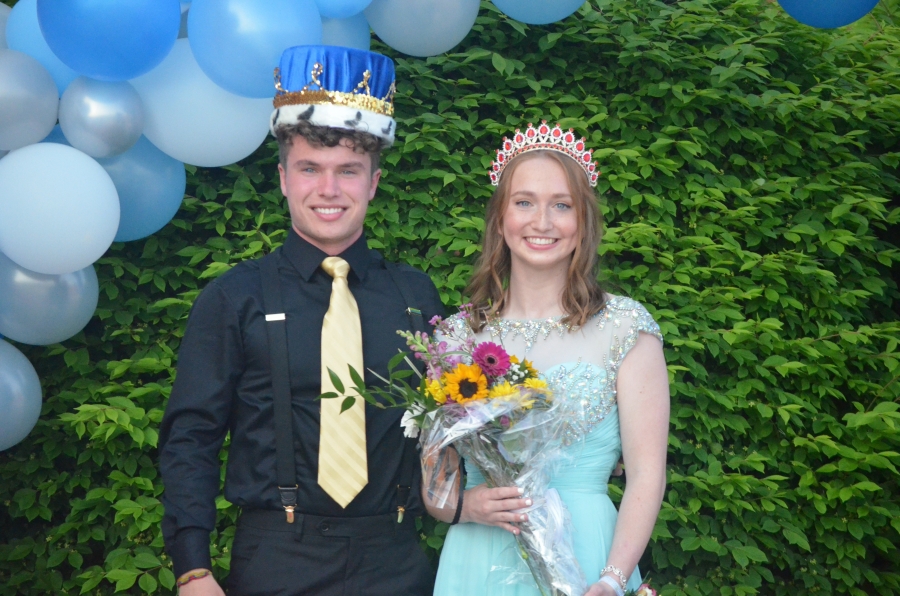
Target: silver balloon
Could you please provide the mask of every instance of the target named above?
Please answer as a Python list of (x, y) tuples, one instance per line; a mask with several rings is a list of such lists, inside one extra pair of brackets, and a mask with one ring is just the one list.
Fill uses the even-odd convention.
[(59, 99), (57, 87), (50, 74), (37, 60), (23, 53), (7, 49), (0, 49), (0, 150), (13, 150), (38, 142), (47, 136), (55, 125), (58, 112)]
[(92, 265), (76, 272), (59, 275), (49, 275), (33, 272), (21, 267), (0, 252), (0, 334), (20, 343), (35, 345), (47, 345), (64, 341), (81, 331), (90, 320), (97, 306), (99, 294), (98, 278)]
[(109, 157), (120, 154), (132, 147), (141, 135), (144, 127), (144, 110), (140, 97), (130, 83), (123, 81), (113, 82), (101, 81), (81, 76), (71, 83), (64, 93), (59, 105), (59, 122), (65, 137), (73, 147), (95, 158)]
[(42, 404), (42, 394), (38, 375), (28, 359), (17, 348), (0, 339), (0, 451), (7, 449), (23, 440), (31, 431), (39, 418)]

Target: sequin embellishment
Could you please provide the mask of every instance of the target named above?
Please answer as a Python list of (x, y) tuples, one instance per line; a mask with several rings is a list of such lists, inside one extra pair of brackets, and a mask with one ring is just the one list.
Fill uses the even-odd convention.
[[(586, 325), (596, 324), (601, 331), (611, 323), (614, 327), (608, 354), (604, 356), (602, 363), (571, 362), (552, 367), (544, 377), (552, 391), (566, 399), (580, 401), (582, 406), (576, 419), (570, 421), (565, 432), (564, 443), (569, 445), (583, 438), (605, 419), (617, 402), (616, 382), (619, 369), (626, 355), (634, 346), (640, 332), (648, 333), (663, 341), (659, 326), (643, 305), (628, 297), (612, 296), (602, 310), (589, 321)], [(556, 333), (562, 338), (571, 328), (559, 322), (561, 317), (540, 320), (518, 320), (500, 319), (489, 322), (485, 329), (492, 338), (506, 339), (510, 333), (514, 339), (521, 335), (526, 343), (526, 353), (538, 341)], [(464, 340), (472, 335), (467, 321), (457, 315), (449, 318), (455, 339)], [(623, 322), (627, 322), (627, 328), (620, 329)]]

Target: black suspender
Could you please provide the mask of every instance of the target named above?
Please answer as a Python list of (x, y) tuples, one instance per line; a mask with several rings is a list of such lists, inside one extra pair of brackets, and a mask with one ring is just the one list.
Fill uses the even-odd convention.
[(285, 510), (288, 523), (294, 523), (294, 513), (297, 503), (297, 489), (293, 427), (286, 327), (286, 315), (283, 305), (280, 279), (278, 275), (279, 250), (260, 260), (260, 269), (269, 349), (272, 384), (276, 450), (276, 476), (282, 504)]
[(407, 305), (406, 311), (409, 317), (412, 330), (425, 333), (427, 330), (420, 310), (411, 306), (416, 303), (412, 298), (412, 291), (401, 275), (399, 266), (385, 261), (385, 267), (389, 273), (395, 285), (399, 290), (404, 301)]
[[(280, 248), (259, 261), (271, 369), (276, 450), (276, 477), (282, 504), (285, 510), (287, 523), (294, 523), (298, 486), (296, 476), (295, 449), (293, 438), (293, 417), (286, 328), (286, 314), (284, 308), (278, 266), (280, 255)], [(412, 480), (417, 462), (417, 449), (408, 446), (404, 449), (400, 469), (400, 480), (402, 484), (397, 486), (398, 494), (398, 522), (402, 522), (404, 513), (410, 497)], [(427, 332), (421, 311), (413, 306), (412, 291), (396, 265), (385, 262), (385, 266), (407, 306), (406, 310), (413, 331)]]

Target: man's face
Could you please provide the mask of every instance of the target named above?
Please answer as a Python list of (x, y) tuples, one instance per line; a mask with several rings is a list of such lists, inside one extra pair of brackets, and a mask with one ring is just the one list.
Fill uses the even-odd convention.
[(294, 137), (293, 144), (288, 153), (285, 166), (279, 165), (281, 189), (287, 199), (293, 228), (300, 236), (329, 255), (336, 255), (341, 253), (360, 237), (369, 201), (374, 197), (381, 174), (380, 169), (373, 172), (369, 155), (354, 152), (343, 140), (337, 147), (313, 147), (302, 136)]

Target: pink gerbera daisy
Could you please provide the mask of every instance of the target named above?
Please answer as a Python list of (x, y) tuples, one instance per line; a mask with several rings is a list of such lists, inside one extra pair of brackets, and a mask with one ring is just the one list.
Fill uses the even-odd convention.
[(509, 369), (510, 365), (510, 360), (509, 356), (501, 346), (491, 342), (484, 342), (477, 345), (474, 350), (472, 356), (474, 361), (482, 370), (488, 376), (494, 378), (503, 376)]

